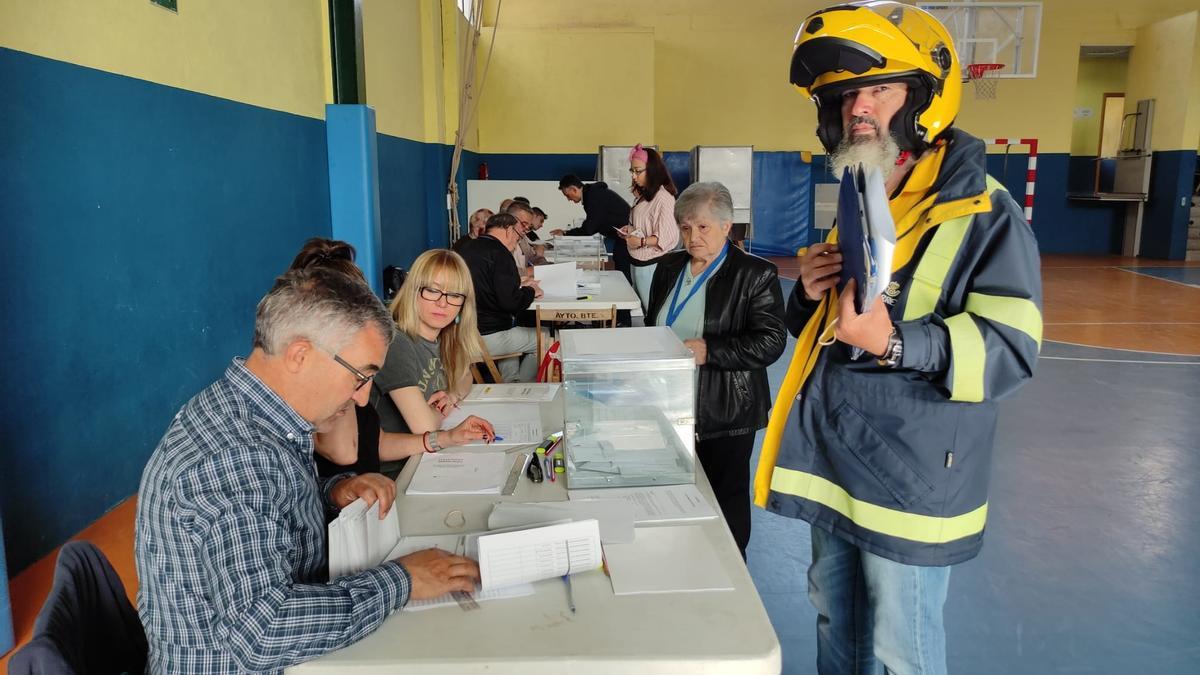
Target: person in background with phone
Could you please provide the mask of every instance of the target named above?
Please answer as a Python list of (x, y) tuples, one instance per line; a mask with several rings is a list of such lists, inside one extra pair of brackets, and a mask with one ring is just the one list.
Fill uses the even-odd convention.
[(665, 253), (675, 249), (679, 242), (679, 230), (674, 214), (677, 190), (661, 156), (656, 150), (645, 148), (639, 144), (630, 153), (631, 190), (637, 199), (630, 213), (630, 224), (622, 228), (621, 232), (631, 257), (632, 284), (640, 299), (643, 310), (648, 310), (651, 284), (658, 259)]

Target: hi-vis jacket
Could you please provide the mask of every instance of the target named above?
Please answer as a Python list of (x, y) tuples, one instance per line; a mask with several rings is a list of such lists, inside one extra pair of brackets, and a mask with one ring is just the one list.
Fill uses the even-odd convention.
[(1035, 239), (1018, 206), (997, 182), (986, 175), (984, 144), (978, 139), (952, 128), (946, 141), (914, 167), (902, 192), (889, 202), (898, 235), (892, 281), (884, 296), (904, 346), (899, 368), (879, 367), (873, 359), (850, 360), (847, 346), (839, 342), (823, 349), (821, 335), (831, 335), (838, 302), (832, 290), (820, 303), (808, 302), (798, 281), (787, 309), (789, 330), (798, 335), (798, 344), (770, 420), (755, 481), (755, 503), (779, 514), (804, 520), (873, 553), (906, 564), (940, 567), (973, 558), (981, 548), (987, 510), (987, 489), (998, 401), (1032, 377), (1042, 337), (1040, 265)]

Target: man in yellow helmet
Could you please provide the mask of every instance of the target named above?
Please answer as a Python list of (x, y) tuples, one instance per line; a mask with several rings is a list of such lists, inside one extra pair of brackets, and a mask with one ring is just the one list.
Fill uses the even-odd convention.
[[(787, 308), (787, 324), (799, 342), (770, 421), (755, 482), (755, 503), (779, 514), (806, 520), (812, 525), (811, 599), (818, 612), (818, 666), (821, 673), (875, 672), (880, 664), (895, 673), (944, 673), (946, 669), (942, 616), (951, 566), (976, 556), (982, 544), (997, 402), (1032, 377), (1041, 340), (1041, 289), (1036, 241), (1017, 204), (985, 170), (985, 144), (953, 126), (961, 95), (960, 66), (949, 34), (936, 19), (916, 7), (895, 2), (862, 2), (828, 8), (806, 18), (796, 37), (790, 81), (818, 104), (818, 135), (836, 169), (863, 164), (883, 172), (898, 236), (890, 287), (861, 311), (856, 311), (852, 282), (838, 293), (841, 260), (835, 230), (827, 243), (814, 245), (800, 260), (801, 273)], [(855, 360), (852, 346), (867, 353)]]

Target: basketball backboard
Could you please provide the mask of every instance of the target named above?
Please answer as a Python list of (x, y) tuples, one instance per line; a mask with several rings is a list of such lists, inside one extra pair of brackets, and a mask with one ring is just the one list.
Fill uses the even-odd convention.
[(918, 6), (928, 11), (940, 20), (952, 35), (963, 68), (962, 79), (967, 80), (966, 66), (973, 63), (996, 63), (1004, 66), (995, 73), (1000, 78), (1036, 78), (1041, 24), (1042, 2), (961, 2), (918, 2)]

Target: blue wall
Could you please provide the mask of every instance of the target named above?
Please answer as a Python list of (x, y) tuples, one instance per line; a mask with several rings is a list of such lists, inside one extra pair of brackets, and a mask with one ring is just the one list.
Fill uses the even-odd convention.
[(1140, 252), (1146, 257), (1184, 260), (1186, 255), (1187, 231), (1190, 208), (1190, 198), (1197, 162), (1196, 151), (1179, 150), (1154, 152), (1152, 163), (1150, 194), (1145, 213)]
[[(408, 268), (419, 254), (431, 248), (446, 247), (449, 241), (445, 192), (453, 151), (451, 146), (433, 143), (423, 143), (379, 133), (378, 141), (383, 265), (397, 265)], [(457, 184), (460, 197), (459, 214), (460, 223), (466, 223), (466, 180), (477, 176), (479, 155), (464, 150)]]
[(6, 94), (0, 98), (0, 223), (7, 238), (2, 249), (0, 309), (9, 327), (0, 333), (0, 351), (7, 356), (0, 378), (4, 413), (0, 434), (4, 468), (0, 475), (0, 497), (10, 574), (18, 572), (135, 492), (144, 464), (177, 408), (220, 374), (231, 357), (249, 352), (256, 303), (307, 237), (330, 235), (324, 122), (268, 110), (0, 48), (0, 78)]
[[(1065, 153), (1043, 153), (1038, 155), (1037, 176), (1032, 225), (1042, 254), (1081, 254), (1102, 255), (1119, 253), (1124, 210), (1123, 204), (1091, 202), (1067, 199), (1067, 194), (1074, 186), (1071, 155)], [(1006, 168), (1004, 154), (988, 154), (988, 171), (1004, 184), (1018, 204), (1023, 207), (1024, 203), (1027, 154), (1014, 152), (1008, 156)]]

